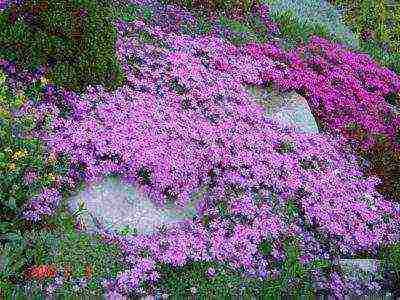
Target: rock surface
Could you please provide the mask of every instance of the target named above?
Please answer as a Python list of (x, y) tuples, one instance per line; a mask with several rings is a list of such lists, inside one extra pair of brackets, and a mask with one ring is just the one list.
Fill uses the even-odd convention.
[(253, 86), (247, 86), (246, 89), (257, 103), (261, 104), (265, 109), (266, 115), (278, 121), (282, 124), (295, 127), (299, 132), (314, 133), (318, 133), (318, 127), (306, 100), (301, 96), (294, 92), (285, 94), (280, 94), (273, 91), (270, 93), (264, 88)]
[[(340, 259), (338, 263), (346, 279), (350, 282), (357, 283), (358, 287), (363, 285), (368, 286), (372, 282), (377, 282), (383, 279), (381, 272), (381, 261), (374, 259)], [(382, 296), (376, 293), (371, 293), (370, 297), (378, 297), (381, 299), (391, 299), (389, 295)], [(345, 299), (353, 299), (353, 297), (357, 297), (356, 291), (350, 291), (351, 295), (345, 297)], [(369, 292), (363, 289), (362, 292), (366, 293)]]
[(359, 43), (356, 36), (344, 23), (340, 12), (328, 2), (324, 0), (264, 0), (262, 1), (270, 6), (271, 13), (275, 13), (277, 12), (291, 10), (298, 16), (301, 21), (314, 23), (316, 22), (324, 24), (329, 30), (333, 34), (350, 47), (354, 49), (359, 49)]
[(80, 204), (84, 204), (84, 210), (81, 214), (80, 217), (84, 224), (84, 230), (90, 234), (96, 234), (101, 229), (107, 229), (115, 232), (119, 232), (128, 226), (131, 229), (136, 228), (138, 234), (150, 234), (156, 232), (157, 228), (163, 225), (168, 225), (175, 224), (186, 219), (191, 219), (197, 214), (195, 204), (198, 198), (199, 193), (194, 194), (191, 201), (188, 206), (184, 209), (172, 205), (161, 208), (156, 207), (151, 200), (146, 198), (137, 192), (136, 188), (124, 184), (117, 178), (110, 177), (97, 184), (88, 186), (81, 192), (68, 200), (68, 208), (71, 213), (77, 213)]

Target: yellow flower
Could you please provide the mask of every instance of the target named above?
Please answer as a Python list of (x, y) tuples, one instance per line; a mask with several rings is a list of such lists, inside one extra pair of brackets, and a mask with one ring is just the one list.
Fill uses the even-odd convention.
[(6, 78), (6, 76), (4, 72), (0, 70), (0, 83), (1, 83), (5, 82)]
[(15, 152), (12, 157), (13, 160), (16, 160), (22, 157), (26, 156), (26, 154), (27, 154), (25, 150), (19, 150)]
[(41, 79), (41, 83), (44, 85), (51, 83), (50, 82), (46, 77), (42, 77)]
[(56, 181), (57, 177), (52, 173), (49, 173), (48, 176), (51, 181)]
[(16, 105), (21, 106), (27, 99), (27, 97), (23, 94), (19, 94), (18, 96), (17, 94), (16, 101)]
[[(0, 105), (0, 118), (4, 118), (9, 119), (11, 116), (10, 112), (2, 107)], [(0, 102), (1, 100), (1, 94), (0, 96)]]
[(10, 165), (8, 166), (11, 171), (15, 171), (16, 170), (16, 166), (15, 163), (10, 163), (12, 164), (8, 164)]

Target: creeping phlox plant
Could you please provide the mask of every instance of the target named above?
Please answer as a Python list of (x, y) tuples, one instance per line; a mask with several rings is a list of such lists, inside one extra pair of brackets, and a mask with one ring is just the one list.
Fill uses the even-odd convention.
[[(287, 54), (292, 60), (292, 68), (272, 62), (271, 58), (281, 60), (284, 53), (270, 45), (237, 48), (217, 38), (208, 36), (197, 38), (164, 32), (158, 27), (150, 28), (140, 21), (129, 23), (130, 37), (118, 37), (117, 52), (129, 84), (112, 93), (99, 86), (89, 88), (87, 93), (81, 97), (69, 91), (58, 92), (50, 86), (39, 106), (41, 111), (53, 111), (55, 115), (50, 130), (38, 130), (37, 136), (44, 140), (53, 152), (69, 156), (76, 175), (91, 182), (111, 173), (119, 174), (126, 183), (134, 184), (156, 202), (163, 204), (170, 202), (185, 206), (192, 192), (204, 185), (209, 185), (209, 191), (199, 205), (198, 218), (148, 236), (124, 237), (104, 232), (103, 239), (111, 243), (117, 243), (125, 253), (129, 268), (116, 279), (114, 289), (128, 295), (145, 284), (152, 284), (160, 278), (158, 267), (161, 262), (180, 267), (192, 260), (199, 261), (209, 260), (225, 261), (233, 268), (252, 271), (258, 274), (265, 271), (265, 258), (260, 250), (260, 244), (266, 242), (272, 245), (271, 255), (266, 257), (269, 263), (284, 259), (280, 239), (284, 236), (308, 236), (309, 242), (301, 243), (302, 264), (310, 263), (315, 259), (333, 258), (343, 254), (351, 255), (363, 251), (374, 253), (379, 246), (398, 240), (399, 223), (394, 204), (375, 191), (378, 178), (363, 176), (344, 138), (325, 135), (296, 133), (293, 128), (284, 128), (266, 117), (262, 108), (253, 102), (243, 87), (243, 83), (261, 85), (267, 80), (274, 80), (281, 89), (306, 88), (312, 81), (324, 79), (310, 68), (301, 69), (304, 64), (295, 54)], [(313, 100), (320, 99), (331, 113), (332, 106), (328, 100), (335, 101), (334, 89), (321, 84), (317, 87), (326, 93), (321, 95), (314, 85), (308, 93), (317, 93)], [(345, 289), (338, 272), (326, 275), (327, 289), (338, 295)], [(393, 82), (395, 75), (385, 70), (376, 69), (386, 78), (382, 85), (384, 92), (397, 87)], [(379, 99), (379, 92), (363, 92), (361, 85), (354, 78), (354, 90), (372, 100)], [(329, 47), (328, 42), (315, 38), (308, 47)], [(138, 43), (139, 33), (145, 31), (152, 37), (147, 43)], [(21, 111), (27, 111), (34, 104), (26, 102)], [(291, 211), (290, 218), (281, 210), (282, 205)], [(294, 70), (302, 76), (302, 82), (297, 81)], [(63, 108), (68, 108), (68, 115), (62, 114)], [(373, 104), (364, 103), (367, 108)]]

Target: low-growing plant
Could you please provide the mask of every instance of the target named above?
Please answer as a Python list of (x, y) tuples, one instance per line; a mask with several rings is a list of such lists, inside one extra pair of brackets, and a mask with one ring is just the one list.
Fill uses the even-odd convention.
[[(58, 296), (93, 294), (100, 295), (104, 292), (101, 280), (117, 277), (118, 272), (123, 271), (123, 263), (119, 261), (120, 253), (116, 246), (106, 244), (97, 238), (93, 238), (87, 234), (74, 231), (74, 221), (69, 214), (61, 212), (52, 217), (50, 224), (57, 224), (50, 230), (38, 230), (23, 234), (9, 234), (10, 242), (3, 247), (2, 252), (6, 259), (4, 270), (1, 274), (2, 285), (7, 287), (9, 294), (14, 289), (19, 289), (23, 286), (41, 282), (44, 287), (54, 284), (54, 277), (59, 276), (64, 277), (64, 281), (55, 291)], [(55, 274), (45, 279), (40, 279), (33, 276), (30, 270), (36, 266), (52, 266)], [(87, 278), (86, 286), (77, 291), (76, 280)]]
[(360, 42), (360, 50), (365, 52), (385, 66), (400, 74), (400, 6), (398, 2), (394, 2), (378, 0), (355, 1), (343, 0), (331, 0), (330, 2), (336, 6), (340, 7), (344, 12), (344, 22), (358, 35)]
[(400, 297), (400, 292), (398, 288), (400, 284), (400, 243), (395, 243), (382, 248), (381, 247), (379, 254), (379, 258), (381, 262), (381, 271), (379, 272), (384, 272), (387, 288), (393, 295), (395, 297)]
[[(299, 254), (297, 246), (293, 242), (290, 238), (285, 241), (285, 254), (287, 258), (281, 266), (278, 278), (273, 278), (270, 274), (265, 278), (244, 276), (243, 273), (233, 269), (224, 262), (208, 261), (191, 261), (181, 267), (176, 267), (163, 263), (158, 265), (157, 269), (162, 276), (155, 286), (156, 291), (174, 296), (186, 297), (194, 295), (202, 300), (211, 297), (216, 297), (220, 299), (227, 299), (240, 296), (245, 297), (275, 297), (287, 295), (298, 296), (303, 296), (307, 295), (310, 297), (315, 294), (315, 290), (311, 286), (309, 273), (312, 268), (323, 269), (329, 266), (326, 262), (321, 260), (315, 261), (307, 267), (302, 265), (299, 261)], [(209, 274), (211, 268), (213, 276)]]

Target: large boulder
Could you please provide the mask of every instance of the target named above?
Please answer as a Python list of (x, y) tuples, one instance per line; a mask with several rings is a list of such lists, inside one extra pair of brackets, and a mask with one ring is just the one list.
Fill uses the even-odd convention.
[(121, 182), (119, 178), (109, 177), (98, 183), (87, 186), (84, 190), (73, 196), (68, 201), (68, 209), (72, 214), (77, 215), (79, 207), (84, 208), (79, 215), (79, 219), (83, 222), (83, 230), (90, 234), (94, 234), (98, 233), (100, 229), (106, 229), (117, 233), (127, 229), (136, 229), (137, 234), (151, 234), (157, 231), (162, 225), (172, 225), (184, 220), (193, 218), (196, 214), (196, 205), (198, 198), (202, 191), (193, 194), (193, 196), (187, 207), (181, 208), (171, 204), (161, 208), (156, 206), (152, 201), (141, 194), (132, 186), (127, 185)]

